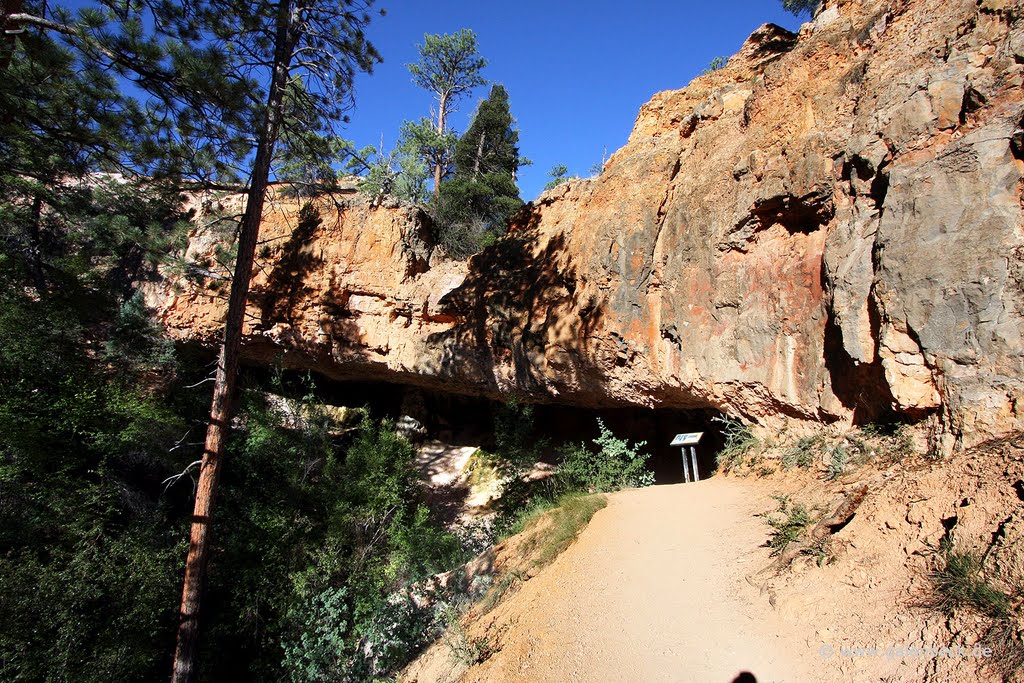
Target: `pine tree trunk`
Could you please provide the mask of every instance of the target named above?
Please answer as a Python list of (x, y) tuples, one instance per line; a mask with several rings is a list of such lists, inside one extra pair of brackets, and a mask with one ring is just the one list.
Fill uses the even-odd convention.
[(28, 263), (31, 276), (38, 293), (43, 294), (48, 290), (42, 263), (42, 241), (41, 236), (42, 208), (43, 204), (42, 195), (37, 193), (33, 200), (29, 230), (29, 246)]
[(473, 179), (476, 180), (479, 174), (481, 160), (486, 134), (482, 132), (479, 140), (478, 147), (474, 162)]
[[(437, 127), (437, 132), (439, 137), (444, 134), (445, 126), (446, 112), (448, 92), (441, 92), (439, 99)], [(440, 159), (435, 161), (434, 175), (434, 200), (436, 205), (439, 197), (439, 193), (442, 176), (442, 163)]]
[(200, 618), (200, 604), (209, 554), (210, 529), (223, 455), (232, 416), (232, 407), (249, 286), (269, 179), (270, 167), (283, 113), (283, 102), (290, 62), (295, 42), (292, 0), (282, 0), (278, 6), (274, 61), (266, 117), (260, 134), (244, 213), (239, 232), (238, 248), (214, 387), (208, 428), (196, 496), (185, 575), (172, 683), (191, 683), (199, 672), (196, 665)]
[(0, 73), (6, 72), (12, 59), (15, 49), (16, 33), (21, 27), (9, 23), (7, 18), (11, 15), (22, 13), (23, 0), (2, 0), (2, 5), (3, 18), (0, 22), (0, 65)]

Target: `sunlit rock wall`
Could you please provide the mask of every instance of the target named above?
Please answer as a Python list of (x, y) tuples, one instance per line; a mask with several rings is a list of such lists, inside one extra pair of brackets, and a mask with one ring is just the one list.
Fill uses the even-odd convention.
[[(313, 368), (330, 376), (406, 382), (445, 390), (580, 404), (715, 407), (767, 427), (795, 422), (865, 422), (898, 416), (929, 421), (940, 450), (971, 444), (1022, 425), (1024, 231), (1022, 226), (1024, 7), (1019, 0), (830, 3), (797, 37), (771, 25), (760, 28), (723, 69), (701, 77), (682, 90), (659, 93), (641, 109), (629, 142), (610, 159), (599, 177), (571, 182), (549, 191), (518, 215), (508, 238), (463, 264), (446, 261), (430, 244), (428, 219), (417, 209), (395, 205), (376, 207), (356, 196), (317, 201), (318, 215), (300, 215), (298, 201), (278, 201), (266, 223), (245, 348), (250, 359)], [(148, 288), (149, 301), (176, 336), (211, 345), (217, 341), (224, 298), (176, 276)], [(187, 258), (208, 262), (218, 239), (215, 228), (198, 228)]]

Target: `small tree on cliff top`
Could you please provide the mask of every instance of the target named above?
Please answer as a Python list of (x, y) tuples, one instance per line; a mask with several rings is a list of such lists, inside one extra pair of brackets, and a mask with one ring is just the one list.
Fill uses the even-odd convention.
[[(445, 135), (449, 115), (455, 111), (459, 100), (487, 81), (480, 75), (487, 62), (478, 52), (476, 35), (472, 30), (463, 29), (452, 35), (428, 34), (424, 36), (424, 43), (418, 46), (420, 57), (418, 62), (407, 65), (415, 84), (434, 94), (436, 101), (436, 108), (433, 113), (433, 130), (437, 137), (429, 143), (424, 140), (425, 146), (439, 151), (429, 159), (434, 168), (434, 197), (438, 196), (444, 169), (452, 140), (446, 145)], [(426, 131), (419, 131), (419, 137), (427, 138)], [(420, 128), (426, 128), (421, 121)]]
[(509, 108), (508, 93), (502, 85), (496, 85), (491, 88), (489, 97), (480, 104), (470, 128), (459, 140), (455, 149), (455, 176), (442, 184), (437, 210), (437, 219), (445, 235), (463, 235), (466, 239), (445, 242), (445, 246), (452, 255), (465, 256), (479, 248), (479, 240), (484, 234), (468, 234), (469, 226), (477, 226), (491, 235), (502, 233), (509, 218), (522, 204), (515, 178), (522, 161), (519, 154), (518, 137)]

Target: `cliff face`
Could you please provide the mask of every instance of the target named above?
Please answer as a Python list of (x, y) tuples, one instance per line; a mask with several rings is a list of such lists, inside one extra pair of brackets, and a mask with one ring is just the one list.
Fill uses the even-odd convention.
[[(610, 159), (599, 177), (571, 182), (546, 193), (519, 214), (508, 238), (463, 264), (442, 261), (427, 242), (425, 219), (415, 208), (372, 207), (363, 199), (318, 202), (319, 217), (300, 213), (298, 202), (277, 201), (263, 233), (262, 267), (256, 277), (246, 350), (250, 357), (317, 369), (332, 376), (407, 382), (446, 390), (494, 395), (505, 392), (576, 404), (716, 407), (768, 426), (786, 421), (869, 421), (893, 412), (930, 420), (942, 451), (1023, 426), (1024, 238), (1021, 183), (1024, 176), (1024, 2), (1020, 0), (868, 0), (830, 5), (797, 36), (768, 25), (755, 32), (726, 68), (698, 78), (683, 90), (659, 93), (642, 107), (629, 142)], [(165, 324), (181, 338), (215, 343), (224, 303), (208, 291), (171, 279), (147, 291)], [(214, 231), (200, 229), (188, 257), (200, 258), (213, 252)]]

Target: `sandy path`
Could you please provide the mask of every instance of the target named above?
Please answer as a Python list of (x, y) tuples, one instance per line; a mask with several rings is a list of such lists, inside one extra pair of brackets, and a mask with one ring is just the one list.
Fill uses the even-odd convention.
[(599, 512), (572, 548), (493, 612), (489, 632), (500, 648), (491, 658), (470, 670), (463, 681), (722, 681), (819, 681), (822, 671), (812, 672), (817, 658), (813, 636), (784, 628), (765, 597), (743, 579), (746, 575), (768, 563), (765, 526), (751, 515), (772, 508), (771, 500), (750, 482), (715, 478), (697, 484), (656, 487), (611, 495), (608, 508)]

